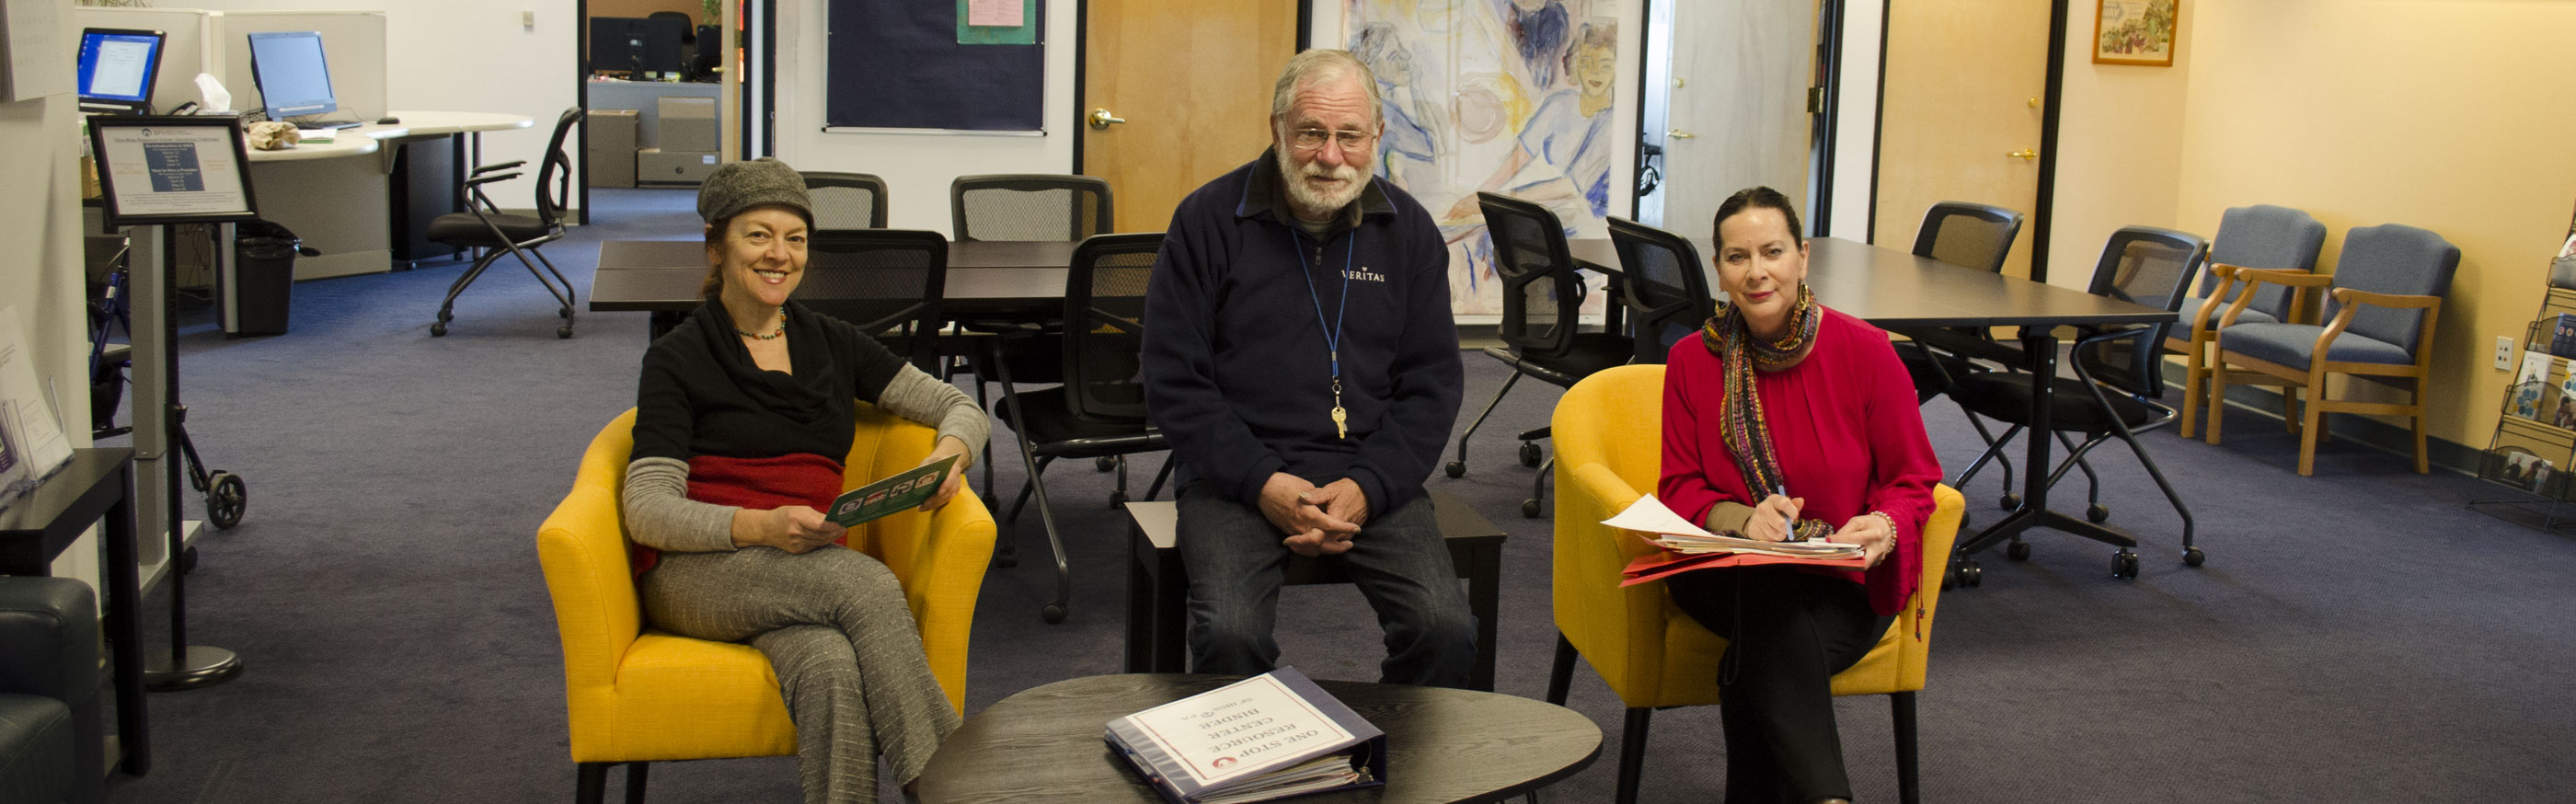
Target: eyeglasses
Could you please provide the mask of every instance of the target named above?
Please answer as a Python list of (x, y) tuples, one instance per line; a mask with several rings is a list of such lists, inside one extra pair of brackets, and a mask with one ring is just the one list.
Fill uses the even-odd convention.
[(1345, 153), (1358, 154), (1366, 151), (1369, 143), (1375, 135), (1367, 132), (1352, 130), (1337, 130), (1331, 131), (1315, 128), (1301, 128), (1292, 132), (1290, 142), (1297, 151), (1312, 151), (1320, 148), (1328, 141), (1337, 143)]

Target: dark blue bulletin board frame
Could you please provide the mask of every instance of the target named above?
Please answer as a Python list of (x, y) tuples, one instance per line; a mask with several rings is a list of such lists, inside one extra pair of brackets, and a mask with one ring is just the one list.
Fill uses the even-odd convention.
[[(829, 0), (826, 127), (890, 128), (1043, 133), (1044, 42), (1027, 45), (960, 44), (957, 3), (869, 0)], [(1030, 19), (1043, 20), (1042, 0), (1027, 0)]]

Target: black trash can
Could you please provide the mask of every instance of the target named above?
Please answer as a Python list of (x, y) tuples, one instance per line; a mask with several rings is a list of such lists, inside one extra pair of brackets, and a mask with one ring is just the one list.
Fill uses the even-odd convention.
[(223, 290), (222, 326), (227, 335), (270, 335), (288, 332), (294, 261), (302, 250), (299, 238), (292, 231), (273, 223), (258, 221), (236, 226), (234, 265), (230, 286)]

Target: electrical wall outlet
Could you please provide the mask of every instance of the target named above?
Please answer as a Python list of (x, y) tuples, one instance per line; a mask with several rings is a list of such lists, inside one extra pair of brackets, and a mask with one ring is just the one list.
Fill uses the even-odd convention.
[(2497, 336), (2493, 362), (2495, 370), (2510, 370), (2513, 347), (2513, 340), (2507, 336)]
[(525, 28), (533, 28), (535, 21), (535, 13), (531, 10), (522, 10), (520, 18), (520, 23)]

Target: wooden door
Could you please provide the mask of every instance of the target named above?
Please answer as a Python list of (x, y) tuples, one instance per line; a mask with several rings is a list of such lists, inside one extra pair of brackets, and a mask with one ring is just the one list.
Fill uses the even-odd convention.
[(1081, 172), (1105, 179), (1112, 187), (1118, 231), (1164, 230), (1179, 200), (1200, 186), (1258, 156), (1271, 139), (1267, 124), (1272, 88), (1279, 69), (1295, 51), (1298, 0), (1091, 0), (1088, 5), (1083, 115), (1102, 110), (1125, 121), (1104, 128), (1082, 127)]
[(1748, 186), (1766, 185), (1782, 191), (1810, 211), (1814, 202), (1806, 197), (1812, 132), (1805, 95), (1814, 78), (1816, 4), (1775, 0), (1709, 0), (1675, 5), (1672, 43), (1674, 84), (1669, 91), (1667, 130), (1647, 133), (1650, 141), (1660, 140), (1664, 151), (1665, 198), (1661, 226), (1690, 237), (1708, 236), (1716, 207), (1729, 195)]
[(2029, 218), (2035, 207), (2051, 6), (2048, 0), (1893, 0), (1888, 13), (1874, 242), (1896, 248), (1911, 248), (1927, 208), (1938, 201), (1955, 200), (1991, 204), (2022, 212), (2026, 217), (2003, 269), (2008, 276), (2029, 277), (2031, 244), (2038, 222)]

